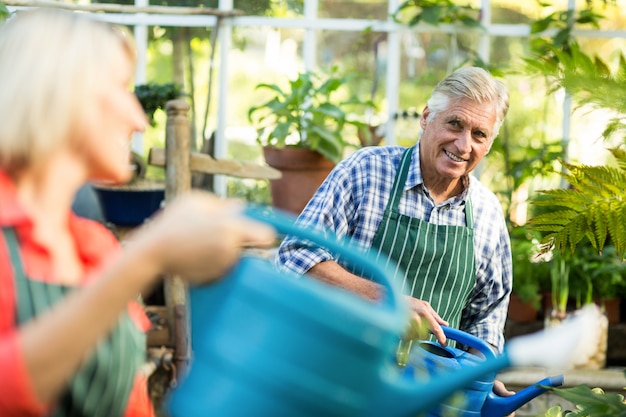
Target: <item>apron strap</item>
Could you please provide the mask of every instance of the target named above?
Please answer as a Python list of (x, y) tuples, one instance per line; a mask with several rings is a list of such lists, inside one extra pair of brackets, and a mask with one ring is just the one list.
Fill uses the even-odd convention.
[[(35, 299), (40, 295), (34, 294), (26, 280), (27, 280), (21, 256), (19, 252), (19, 243), (14, 228), (8, 227), (3, 227), (2, 232), (8, 248), (11, 266), (14, 274), (15, 292), (15, 296), (18, 301), (16, 304), (16, 318), (18, 323), (24, 323), (37, 314), (38, 310), (36, 307)], [(28, 297), (20, 297), (20, 294), (28, 294)]]
[(466, 199), (465, 209), (466, 227), (470, 228), (468, 229), (473, 229), (473, 213), (472, 208), (471, 199), (468, 195), (467, 201)]
[(22, 262), (21, 257), (18, 250), (19, 246), (16, 234), (14, 229), (9, 227), (3, 227), (2, 229), (3, 235), (9, 251), (10, 259), (11, 264), (15, 275), (20, 275), (18, 276), (24, 277), (25, 275)]

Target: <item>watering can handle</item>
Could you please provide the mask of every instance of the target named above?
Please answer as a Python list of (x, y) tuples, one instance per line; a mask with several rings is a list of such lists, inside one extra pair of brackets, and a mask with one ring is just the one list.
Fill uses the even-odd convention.
[(394, 274), (386, 265), (376, 261), (374, 255), (356, 246), (347, 239), (338, 239), (331, 231), (329, 237), (316, 230), (302, 228), (295, 224), (295, 217), (282, 211), (266, 207), (249, 205), (244, 212), (247, 217), (267, 224), (273, 227), (280, 233), (293, 236), (310, 241), (339, 255), (350, 264), (361, 266), (370, 273), (373, 280), (383, 286), (385, 290), (383, 305), (390, 308), (394, 312), (398, 312), (405, 305), (399, 302), (401, 296), (392, 283), (391, 278)]
[(477, 350), (484, 355), (486, 359), (495, 359), (496, 355), (489, 344), (482, 340), (472, 335), (457, 329), (445, 326), (441, 326), (442, 329), (447, 338), (454, 340), (460, 343), (469, 347)]

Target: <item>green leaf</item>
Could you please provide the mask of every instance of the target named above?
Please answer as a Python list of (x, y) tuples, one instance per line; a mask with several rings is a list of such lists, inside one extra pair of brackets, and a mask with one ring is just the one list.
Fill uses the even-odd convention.
[(333, 92), (335, 91), (342, 86), (345, 82), (345, 80), (336, 78), (330, 78), (324, 82), (317, 90), (316, 92), (321, 94), (328, 95)]
[(593, 391), (586, 384), (571, 388), (552, 388), (555, 394), (577, 405), (581, 409), (582, 413), (576, 414), (582, 416), (626, 416), (626, 404), (623, 403), (624, 398), (622, 395), (611, 393), (598, 393)]
[(469, 16), (461, 16), (460, 19), (461, 23), (466, 26), (472, 28), (482, 29), (485, 30), (484, 26), (478, 21), (475, 19)]
[(552, 407), (545, 412), (544, 417), (563, 417), (563, 415), (561, 411), (561, 407), (559, 406), (555, 406), (553, 407)]
[(530, 26), (530, 32), (531, 34), (535, 34), (543, 32), (548, 29), (554, 20), (554, 19), (551, 14), (550, 16), (544, 18), (539, 20), (533, 21)]
[(292, 126), (289, 122), (283, 122), (277, 124), (270, 134), (270, 138), (274, 140), (275, 145), (278, 147), (284, 147), (286, 138), (290, 133)]
[(338, 144), (340, 139), (334, 134), (323, 126), (314, 125), (312, 129), (316, 136), (316, 144), (313, 149), (321, 153), (333, 162), (338, 162), (342, 158), (343, 147)]
[(2, 20), (10, 15), (10, 12), (2, 2), (0, 2), (0, 20)]
[(261, 83), (254, 88), (257, 89), (269, 89), (275, 92), (280, 96), (282, 97), (286, 97), (286, 95), (280, 87), (275, 84)]
[(559, 30), (553, 39), (553, 43), (555, 47), (561, 47), (568, 44), (568, 41), (571, 35), (571, 29), (570, 27), (566, 27), (566, 28)]
[(148, 83), (144, 84), (139, 84), (135, 86), (134, 92), (142, 107), (151, 125), (155, 125), (154, 114), (157, 110), (164, 108), (167, 101), (178, 98), (184, 95), (181, 86), (173, 83), (160, 84), (152, 83)]
[(421, 17), (425, 22), (434, 26), (438, 26), (440, 22), (440, 18), (442, 14), (442, 9), (439, 7), (431, 7), (423, 10), (421, 14)]
[(589, 9), (584, 9), (579, 12), (579, 15), (575, 22), (580, 25), (589, 24), (593, 26), (594, 28), (599, 29), (600, 27), (599, 20), (605, 18), (602, 15), (595, 13), (592, 9), (588, 8)]
[(325, 116), (339, 120), (344, 118), (345, 114), (343, 110), (337, 106), (333, 104), (329, 103), (323, 103), (315, 110)]
[(422, 18), (422, 15), (420, 14), (416, 14), (407, 22), (407, 26), (412, 27), (417, 25), (421, 22)]
[(606, 210), (608, 205), (605, 203), (601, 203), (597, 209), (592, 212), (593, 220), (595, 228), (594, 233), (589, 233), (594, 237), (589, 239), (592, 242), (593, 246), (596, 250), (601, 251), (603, 243), (606, 241), (608, 230), (608, 226), (606, 220)]

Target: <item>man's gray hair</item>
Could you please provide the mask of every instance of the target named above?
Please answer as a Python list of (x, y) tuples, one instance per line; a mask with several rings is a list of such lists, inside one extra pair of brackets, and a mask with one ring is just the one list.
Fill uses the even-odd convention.
[(492, 135), (489, 139), (491, 144), (497, 135), (507, 113), (509, 106), (509, 96), (508, 89), (503, 82), (493, 77), (490, 73), (483, 69), (478, 67), (462, 67), (443, 79), (433, 90), (431, 97), (427, 103), (430, 112), (429, 119), (433, 120), (440, 111), (444, 111), (448, 106), (450, 102), (460, 99), (468, 99), (479, 104), (494, 103), (496, 111), (496, 120), (492, 131)]

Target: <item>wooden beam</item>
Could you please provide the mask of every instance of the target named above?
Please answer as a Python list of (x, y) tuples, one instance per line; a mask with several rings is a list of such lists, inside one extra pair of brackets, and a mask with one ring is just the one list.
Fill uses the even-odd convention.
[(229, 17), (240, 16), (244, 14), (241, 10), (222, 10), (210, 8), (198, 7), (158, 6), (139, 6), (115, 4), (103, 3), (79, 4), (48, 0), (3, 0), (2, 2), (5, 6), (26, 7), (43, 7), (58, 8), (75, 11), (115, 13), (135, 13), (158, 14), (187, 15), (207, 15), (221, 17)]
[[(190, 166), (191, 171), (209, 174), (220, 174), (243, 178), (260, 179), (277, 179), (281, 177), (280, 171), (270, 167), (249, 162), (243, 161), (220, 159), (215, 159), (208, 155), (196, 152), (191, 152)], [(164, 148), (150, 148), (148, 159), (148, 164), (155, 166), (162, 167), (166, 167), (166, 156)]]

